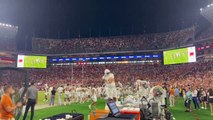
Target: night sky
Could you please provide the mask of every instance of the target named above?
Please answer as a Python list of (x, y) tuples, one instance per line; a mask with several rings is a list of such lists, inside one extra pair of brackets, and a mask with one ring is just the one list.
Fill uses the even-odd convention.
[(204, 20), (200, 14), (200, 8), (203, 7), (212, 2), (212, 0), (0, 0), (0, 22), (8, 23), (19, 26), (19, 30), (17, 38), (18, 44), (18, 49), (23, 49), (23, 43), (30, 47), (30, 41), (32, 36), (36, 37), (53, 38), (68, 38), (79, 37), (79, 35), (82, 37), (88, 37), (107, 36), (122, 35), (146, 33), (165, 32), (171, 30), (175, 30), (187, 27), (197, 23)]

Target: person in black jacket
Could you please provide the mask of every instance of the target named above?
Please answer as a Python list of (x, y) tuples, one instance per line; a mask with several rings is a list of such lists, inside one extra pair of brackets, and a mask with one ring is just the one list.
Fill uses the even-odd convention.
[(55, 97), (56, 93), (56, 90), (54, 86), (51, 92), (50, 101), (49, 105), (52, 106), (54, 106)]

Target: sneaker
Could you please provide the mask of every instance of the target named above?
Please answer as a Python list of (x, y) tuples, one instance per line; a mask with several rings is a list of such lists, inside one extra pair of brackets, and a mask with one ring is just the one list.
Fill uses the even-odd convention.
[(206, 110), (207, 110), (207, 108), (203, 108)]
[(201, 107), (201, 109), (204, 109), (204, 107)]
[(90, 108), (88, 109), (91, 109), (91, 105), (87, 106)]
[(213, 113), (210, 114), (213, 116)]

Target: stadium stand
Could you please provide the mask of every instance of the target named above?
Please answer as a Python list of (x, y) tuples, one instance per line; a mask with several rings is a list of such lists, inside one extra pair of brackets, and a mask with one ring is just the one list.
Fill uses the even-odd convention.
[(213, 38), (213, 31), (212, 33), (213, 30), (213, 26), (208, 27), (205, 31), (204, 30), (198, 38), (197, 37), (198, 42), (200, 40), (204, 40), (208, 38), (209, 38), (213, 39), (212, 36)]
[(175, 83), (175, 81), (186, 84), (193, 83), (198, 84), (202, 83), (206, 86), (210, 85), (212, 79), (213, 74), (211, 70), (213, 69), (213, 62), (199, 62), (197, 63), (193, 63), (189, 64), (172, 66), (154, 65), (129, 64), (122, 64), (100, 65), (77, 65), (72, 67), (70, 66), (52, 66), (46, 69), (40, 70), (34, 70), (30, 71), (30, 75), (32, 80), (38, 80), (39, 86), (43, 86), (44, 83), (48, 83), (51, 86), (59, 85), (69, 83), (77, 85), (81, 84), (87, 86), (87, 85), (91, 86), (101, 85), (103, 84), (101, 78), (103, 74), (104, 69), (107, 68), (111, 70), (116, 76), (116, 80), (121, 82), (126, 84), (124, 85), (133, 85), (135, 80), (140, 79), (150, 81), (153, 85), (162, 84), (166, 79), (170, 83)]
[(140, 35), (118, 36), (107, 37), (91, 38), (84, 38), (64, 39), (65, 40), (57, 39), (49, 39), (37, 38), (33, 38), (32, 44), (33, 52), (36, 53), (56, 54), (77, 53), (83, 53), (104, 52), (110, 52), (125, 51), (129, 51), (150, 50), (155, 50), (165, 48), (174, 47), (178, 47), (179, 43), (186, 39), (193, 38), (194, 28), (195, 27), (192, 27), (184, 29), (181, 30), (164, 33), (148, 34)]
[(3, 51), (17, 51), (16, 46), (16, 37), (18, 29), (18, 27), (16, 26), (14, 26), (7, 24), (0, 23), (0, 50)]

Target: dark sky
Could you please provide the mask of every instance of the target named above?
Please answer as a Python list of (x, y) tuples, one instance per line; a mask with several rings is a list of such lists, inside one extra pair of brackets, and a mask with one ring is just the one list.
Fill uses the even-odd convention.
[[(200, 15), (200, 8), (205, 6), (213, 0), (0, 0), (0, 22), (3, 22), (13, 24), (19, 26), (18, 43), (22, 43), (30, 40), (32, 36), (40, 37), (57, 38), (78, 37), (81, 33), (81, 37), (100, 36), (104, 36), (126, 34), (133, 34), (144, 33), (145, 30), (147, 33), (162, 32), (179, 29), (184, 27), (191, 26), (196, 23), (202, 18)], [(31, 43), (29, 42), (27, 45)]]

